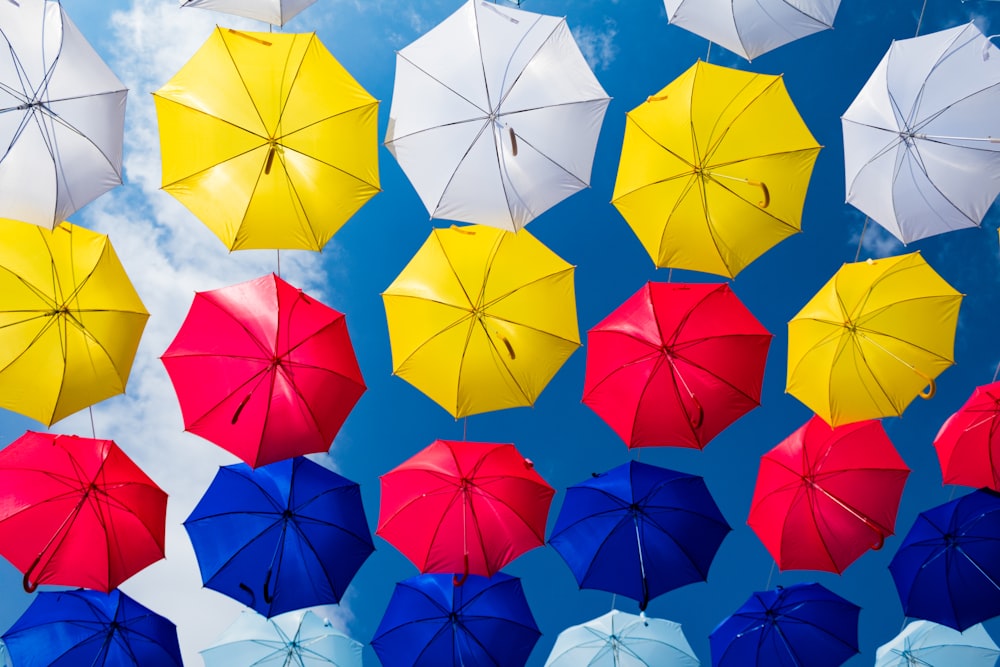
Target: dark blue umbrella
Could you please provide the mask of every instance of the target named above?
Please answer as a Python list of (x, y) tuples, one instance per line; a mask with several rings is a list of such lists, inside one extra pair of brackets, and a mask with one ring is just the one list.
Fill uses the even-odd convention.
[(597, 589), (623, 595), (638, 601), (640, 609), (645, 609), (648, 601), (661, 594), (687, 584), (706, 580), (710, 565), (722, 541), (731, 529), (719, 510), (701, 477), (633, 461), (568, 488), (549, 541), (570, 567), (581, 588)]
[(242, 463), (220, 468), (208, 489), (184, 524), (194, 547), (205, 586), (226, 594), (267, 617), (310, 606), (337, 603), (359, 568), (374, 549), (357, 484), (308, 459), (299, 457), (253, 469)]
[(817, 583), (805, 583), (755, 593), (733, 614), (724, 620), (709, 636), (713, 667), (837, 667), (858, 653), (858, 625), (860, 608)]
[(109, 593), (81, 589), (77, 590), (39, 593), (22, 615), (3, 636), (12, 663), (20, 667), (180, 667), (182, 662), (175, 625), (116, 589)]
[(967, 628), (1000, 614), (1000, 494), (987, 489), (982, 489), (920, 513), (899, 547), (889, 566), (906, 616), (928, 620), (963, 631)]
[(540, 633), (525, 598), (520, 579), (499, 572), (490, 578), (470, 574), (462, 585), (454, 585), (452, 574), (427, 574), (414, 577), (397, 584), (372, 642), (373, 647), (384, 667), (458, 667), (462, 666), (523, 667), (539, 637)]

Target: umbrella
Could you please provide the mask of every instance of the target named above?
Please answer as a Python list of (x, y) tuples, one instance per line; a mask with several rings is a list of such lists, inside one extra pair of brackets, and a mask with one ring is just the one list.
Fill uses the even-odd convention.
[(580, 587), (607, 591), (637, 600), (643, 611), (651, 599), (683, 585), (706, 580), (711, 563), (722, 541), (731, 529), (716, 505), (702, 478), (635, 461), (629, 462), (568, 488), (549, 541), (570, 567)]
[(892, 535), (905, 482), (910, 471), (893, 446), (879, 420), (866, 420), (833, 428), (814, 415), (810, 420), (777, 446), (762, 456), (749, 516), (748, 523), (767, 548), (781, 569), (823, 570), (840, 573), (869, 549), (881, 549), (886, 536)]
[(906, 616), (933, 621), (962, 631), (978, 623), (1000, 615), (1000, 494), (984, 488), (920, 513), (890, 563), (889, 567)]
[(858, 624), (860, 608), (817, 583), (802, 583), (755, 593), (733, 614), (725, 619), (710, 635), (712, 667), (838, 667), (858, 652)]
[(525, 231), (515, 234), (487, 227), (475, 226), (434, 230), (418, 252), (382, 295), (388, 324), (394, 373), (412, 384), (456, 417), (520, 406), (531, 406), (565, 361), (580, 345), (573, 281), (573, 268)]
[(583, 401), (608, 423), (629, 447), (668, 445), (701, 449), (728, 425), (759, 404), (766, 359), (771, 336), (725, 284), (649, 283), (589, 331)]
[(0, 451), (0, 553), (24, 574), (24, 589), (30, 591), (40, 584), (79, 586), (107, 592), (164, 555), (164, 543), (167, 495), (112, 441), (29, 431)]
[(997, 135), (996, 109), (1000, 103), (1000, 51), (972, 23), (913, 38), (893, 41), (887, 53), (842, 117), (847, 200), (904, 243), (953, 230), (979, 225), (1000, 189), (1000, 146), (991, 135)]
[(251, 611), (243, 611), (234, 623), (209, 647), (200, 651), (206, 667), (230, 667), (246, 665), (256, 667), (362, 667), (362, 644), (333, 629), (329, 621), (320, 618), (311, 611), (286, 613), (269, 619)]
[(186, 429), (216, 444), (254, 467), (299, 455), (326, 451), (366, 387), (350, 340), (344, 316), (272, 274), (229, 287), (196, 293), (188, 314), (162, 359), (176, 391)]
[(181, 667), (182, 659), (175, 625), (118, 590), (105, 593), (87, 590), (39, 592), (28, 608), (2, 636), (14, 664), (18, 667), (49, 667), (55, 665), (85, 665), (93, 667)]
[(395, 546), (423, 572), (492, 575), (524, 552), (543, 545), (546, 521), (554, 491), (512, 444), (436, 441), (381, 477), (381, 500), (377, 534)]
[(395, 81), (385, 144), (408, 177), (431, 217), (482, 224), (517, 231), (543, 212), (589, 184), (594, 153), (609, 98), (596, 79), (580, 51), (564, 19), (491, 4), (477, 0), (468, 0), (446, 20), (397, 53)]
[(181, 7), (196, 7), (254, 19), (269, 23), (273, 25), (282, 26), (304, 9), (313, 4), (317, 0), (181, 0)]
[(17, 221), (0, 220), (0, 361), (0, 406), (49, 425), (104, 399), (124, 392), (131, 367), (148, 315), (123, 268), (107, 236), (63, 222), (54, 231)]
[(163, 187), (211, 229), (229, 249), (267, 248), (321, 250), (335, 232), (366, 202), (379, 191), (377, 152), (377, 103), (334, 58), (314, 34), (242, 32), (218, 27), (187, 64), (154, 94), (160, 131)]
[(788, 324), (789, 345), (786, 389), (832, 426), (874, 418), (900, 415), (915, 397), (930, 398), (935, 390), (934, 378), (953, 364), (953, 351), (958, 312), (963, 297), (934, 271), (918, 253), (845, 264)]
[(648, 667), (652, 665), (659, 667), (697, 667), (700, 663), (683, 633), (680, 624), (670, 621), (612, 610), (606, 614), (585, 623), (568, 628), (559, 634), (544, 667)]
[(50, 229), (105, 192), (121, 184), (126, 89), (76, 27), (57, 0), (35, 0), (31, 2), (0, 2), (0, 24), (5, 47), (0, 52), (0, 144), (5, 148), (0, 157), (0, 217), (25, 221)]
[(397, 583), (371, 644), (384, 667), (456, 667), (478, 665), (498, 667), (523, 667), (540, 634), (524, 595), (520, 579), (499, 572), (490, 578), (473, 575), (461, 586), (454, 586), (450, 576), (425, 574)]
[(207, 490), (184, 523), (196, 554), (204, 586), (222, 593), (268, 617), (305, 607), (339, 602), (354, 575), (374, 549), (362, 505), (359, 485), (308, 459), (297, 457), (253, 470), (243, 463), (221, 467)]
[(981, 624), (974, 625), (961, 632), (945, 626), (922, 620), (909, 623), (895, 638), (877, 649), (875, 667), (910, 667), (917, 665), (928, 667), (994, 667), (1000, 654), (1000, 649)]
[(719, 44), (745, 58), (749, 61), (771, 50), (810, 34), (832, 28), (841, 0), (664, 0), (669, 22)]
[(689, 269), (732, 277), (773, 246), (801, 229), (801, 214), (812, 168), (820, 148), (798, 113), (787, 92), (782, 77), (740, 71), (699, 61), (674, 81), (628, 113), (617, 176), (612, 201), (658, 267)]
[(1000, 491), (1000, 382), (995, 382), (975, 389), (965, 404), (949, 417), (942, 426), (934, 440), (934, 444), (941, 468), (944, 484), (961, 484), (973, 487), (987, 487)]

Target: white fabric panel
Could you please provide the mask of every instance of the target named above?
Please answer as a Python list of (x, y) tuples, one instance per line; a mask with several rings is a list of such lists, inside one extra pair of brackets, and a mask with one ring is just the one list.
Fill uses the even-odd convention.
[(196, 7), (253, 19), (280, 26), (287, 22), (304, 9), (313, 4), (317, 0), (182, 0), (180, 7)]

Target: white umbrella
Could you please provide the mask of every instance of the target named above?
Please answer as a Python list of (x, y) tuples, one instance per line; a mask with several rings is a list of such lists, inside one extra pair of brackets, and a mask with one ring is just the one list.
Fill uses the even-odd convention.
[(841, 0), (664, 0), (669, 22), (721, 45), (749, 60), (785, 44), (816, 32), (832, 28)]
[(910, 622), (894, 639), (877, 649), (875, 667), (994, 667), (1000, 654), (1000, 649), (980, 623), (961, 632), (946, 626), (924, 620)]
[(6, 45), (0, 51), (0, 217), (24, 221), (51, 228), (100, 195), (122, 182), (121, 170), (126, 89), (82, 35), (56, 0), (0, 1), (0, 33)]
[(842, 117), (847, 200), (904, 243), (962, 228), (978, 226), (1000, 189), (1000, 52), (972, 23), (914, 38), (894, 41), (866, 84)]
[(385, 144), (396, 158), (432, 217), (488, 225), (514, 231), (571, 194), (588, 186), (597, 139), (609, 99), (583, 57), (564, 20), (477, 0), (469, 0), (456, 12), (397, 54), (393, 99)]
[(545, 667), (680, 667), (697, 667), (700, 663), (682, 632), (680, 625), (675, 622), (612, 610), (608, 613), (585, 623), (568, 628), (560, 633), (546, 662)]
[(181, 0), (180, 7), (195, 7), (212, 10), (233, 15), (254, 19), (274, 25), (282, 26), (300, 12), (317, 0)]

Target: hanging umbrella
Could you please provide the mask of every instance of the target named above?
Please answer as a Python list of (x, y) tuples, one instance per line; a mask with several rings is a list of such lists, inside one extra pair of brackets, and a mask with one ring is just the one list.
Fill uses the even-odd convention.
[(702, 478), (635, 461), (629, 462), (568, 488), (549, 541), (570, 567), (580, 587), (607, 591), (637, 600), (642, 611), (654, 597), (687, 584), (705, 581), (712, 561), (723, 540), (731, 529), (716, 505)]
[(630, 448), (664, 445), (702, 448), (728, 425), (759, 404), (766, 359), (771, 336), (725, 284), (649, 283), (589, 331), (583, 401), (608, 423)]
[(243, 463), (221, 467), (207, 490), (184, 523), (196, 554), (204, 586), (222, 593), (268, 617), (306, 607), (339, 602), (355, 573), (374, 550), (357, 484), (306, 458), (297, 457), (253, 470)]
[(31, 2), (0, 2), (0, 20), (5, 47), (0, 52), (0, 144), (5, 148), (0, 157), (0, 217), (26, 221), (50, 229), (105, 192), (121, 184), (126, 89), (76, 27), (57, 0), (35, 0)]
[(24, 574), (24, 590), (31, 591), (40, 584), (79, 586), (107, 592), (163, 556), (167, 495), (112, 441), (29, 431), (0, 451), (0, 553)]
[(437, 441), (381, 477), (381, 500), (377, 534), (401, 551), (421, 572), (492, 575), (526, 551), (543, 545), (546, 521), (554, 491), (512, 444)]
[(377, 155), (377, 103), (334, 58), (314, 34), (243, 32), (219, 27), (185, 66), (154, 94), (160, 130), (163, 187), (209, 227), (230, 250), (264, 248), (321, 250), (335, 233), (359, 208), (379, 191)]
[(544, 667), (648, 667), (654, 665), (658, 667), (697, 667), (700, 663), (683, 633), (680, 624), (670, 621), (612, 610), (606, 614), (585, 623), (568, 628), (559, 634)]
[(958, 312), (963, 297), (934, 271), (917, 253), (843, 265), (833, 277), (788, 323), (789, 344), (786, 389), (832, 426), (874, 418), (900, 415), (915, 397), (930, 398), (935, 393), (935, 378), (952, 364)]
[(1000, 145), (994, 137), (998, 132), (995, 110), (1000, 104), (1000, 51), (971, 23), (913, 38), (894, 41), (885, 56), (842, 117), (847, 200), (904, 243), (958, 229), (978, 226), (1000, 190)]
[(133, 361), (148, 315), (106, 236), (64, 222), (52, 231), (25, 223), (0, 219), (0, 352), (0, 406), (35, 419), (48, 426), (88, 406), (124, 392)]
[(801, 230), (801, 214), (812, 168), (820, 148), (800, 117), (787, 92), (782, 78), (730, 69), (699, 61), (665, 88), (628, 113), (619, 166), (612, 201), (658, 267), (689, 269), (732, 277), (777, 243)]
[(910, 471), (893, 446), (879, 420), (869, 420), (833, 428), (814, 415), (810, 420), (777, 446), (762, 456), (748, 522), (781, 569), (823, 570), (840, 573), (869, 549), (881, 549), (886, 536), (892, 535), (903, 488)]
[(860, 608), (817, 583), (803, 583), (755, 593), (733, 614), (725, 619), (710, 635), (712, 667), (837, 667), (858, 653), (858, 624)]
[(174, 340), (161, 357), (178, 397), (186, 430), (207, 439), (255, 467), (299, 455), (326, 452), (350, 412), (366, 389), (347, 329), (344, 316), (272, 274), (229, 287), (196, 293), (191, 307)]
[(473, 575), (461, 586), (454, 585), (449, 575), (426, 574), (411, 578), (397, 584), (371, 643), (383, 667), (470, 667), (474, 665), (489, 665), (495, 667), (523, 667), (540, 634), (524, 595), (520, 579), (498, 572), (490, 578)]
[(516, 234), (486, 227), (435, 229), (425, 243), (383, 294), (395, 374), (412, 384), (456, 417), (533, 404), (543, 389), (569, 356), (580, 346), (573, 282), (573, 268), (525, 231)]
[(877, 648), (875, 667), (911, 667), (918, 665), (925, 667), (994, 667), (1000, 655), (1000, 649), (981, 624), (974, 625), (961, 632), (945, 626), (922, 620), (909, 623), (893, 640)]
[(975, 389), (965, 404), (945, 421), (934, 440), (934, 444), (941, 468), (944, 484), (960, 484), (973, 487), (987, 487), (1000, 491), (1000, 382), (995, 382)]
[(181, 667), (182, 659), (175, 625), (118, 590), (105, 593), (88, 590), (39, 592), (28, 608), (2, 636), (14, 664), (18, 667), (43, 667), (76, 665), (94, 667)]
[(275, 25), (282, 26), (303, 10), (313, 4), (317, 0), (181, 0), (180, 7), (196, 7), (254, 19)]

